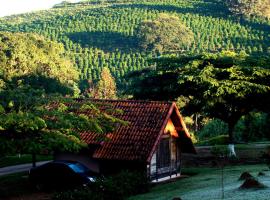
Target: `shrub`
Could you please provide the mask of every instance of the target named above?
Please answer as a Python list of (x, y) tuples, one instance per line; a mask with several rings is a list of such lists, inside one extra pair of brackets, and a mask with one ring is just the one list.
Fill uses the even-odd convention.
[(53, 200), (101, 200), (98, 194), (93, 193), (88, 187), (84, 187), (86, 188), (80, 188), (72, 190), (62, 192), (58, 192), (53, 195)]
[(61, 199), (70, 200), (122, 200), (132, 195), (140, 193), (147, 192), (149, 188), (148, 181), (147, 177), (143, 173), (137, 172), (122, 171), (120, 173), (110, 177), (108, 177), (103, 180), (98, 181), (89, 185), (89, 187), (77, 189), (65, 192), (55, 193), (52, 200), (63, 200)]
[(224, 145), (229, 143), (229, 136), (227, 135), (220, 135), (209, 139), (208, 141), (209, 145)]
[(236, 125), (234, 131), (235, 139), (246, 142), (249, 141), (259, 141), (264, 139), (267, 138), (269, 139), (269, 135), (268, 131), (270, 127), (269, 124), (269, 115), (265, 113), (257, 112), (251, 112), (251, 113), (241, 118)]
[(212, 119), (214, 120), (210, 120), (198, 133), (198, 135), (200, 139), (204, 139), (213, 137), (221, 135), (228, 133), (228, 125), (224, 122), (222, 120), (216, 119)]
[(225, 157), (228, 155), (229, 151), (228, 152), (228, 147), (223, 145), (216, 145), (212, 147), (211, 150), (211, 154), (217, 157), (222, 157), (220, 156)]
[(220, 136), (216, 136), (211, 138), (207, 140), (200, 141), (198, 144), (201, 145), (225, 145), (229, 143), (229, 136), (227, 135), (218, 135)]

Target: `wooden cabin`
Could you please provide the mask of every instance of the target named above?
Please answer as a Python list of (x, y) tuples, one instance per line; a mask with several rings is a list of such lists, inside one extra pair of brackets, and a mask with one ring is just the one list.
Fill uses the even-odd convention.
[(181, 153), (196, 153), (189, 134), (182, 117), (175, 103), (171, 102), (139, 101), (127, 100), (91, 100), (93, 103), (98, 104), (99, 108), (106, 110), (109, 105), (111, 109), (123, 111), (117, 112), (113, 115), (128, 122), (128, 125), (121, 125), (116, 128), (114, 132), (107, 135), (107, 139), (103, 141), (97, 140), (97, 133), (85, 132), (80, 134), (82, 139), (88, 144), (89, 149), (76, 155), (67, 153), (57, 153), (55, 159), (76, 160), (82, 162), (94, 171), (105, 174), (109, 174), (116, 173), (124, 169), (133, 170), (144, 170), (150, 180), (157, 180), (163, 177), (168, 177), (181, 174)]

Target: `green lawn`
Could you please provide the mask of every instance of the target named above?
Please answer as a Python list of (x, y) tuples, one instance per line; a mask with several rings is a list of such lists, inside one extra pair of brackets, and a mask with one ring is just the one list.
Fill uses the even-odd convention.
[(30, 194), (34, 192), (29, 183), (28, 178), (28, 173), (26, 172), (21, 172), (23, 173), (18, 173), (4, 176), (0, 176), (0, 199), (13, 196), (19, 196), (21, 195)]
[[(165, 184), (161, 184), (153, 187), (149, 193), (131, 197), (127, 200), (172, 200), (173, 197), (180, 197), (184, 200), (214, 200), (221, 199), (221, 170), (217, 168), (189, 168), (184, 170), (184, 173), (193, 175), (188, 178), (184, 178), (177, 181)], [(270, 171), (266, 165), (243, 165), (239, 166), (226, 167), (224, 170), (225, 199), (230, 200), (269, 200), (270, 192), (269, 188), (258, 190), (238, 190), (243, 181), (237, 181), (242, 172), (249, 171), (254, 176), (258, 178), (258, 180), (270, 188)], [(27, 173), (24, 172), (0, 177), (0, 199), (4, 199), (8, 197), (15, 196), (17, 197), (30, 196), (37, 192), (31, 188), (28, 181)], [(257, 177), (258, 172), (263, 171), (267, 175), (263, 176)]]
[[(25, 154), (21, 155), (17, 155), (1, 157), (0, 160), (0, 168), (3, 167), (15, 165), (29, 163), (33, 162), (32, 161), (32, 156), (28, 154)], [(52, 160), (52, 156), (50, 155), (37, 155), (37, 161), (43, 161)]]
[[(184, 170), (190, 173), (198, 172), (198, 174), (188, 178), (184, 178), (174, 182), (166, 184), (163, 184), (153, 187), (149, 193), (131, 197), (129, 200), (171, 200), (175, 197), (180, 197), (184, 200), (211, 200), (222, 199), (221, 178), (221, 170), (217, 168), (200, 168), (198, 169), (192, 168)], [(270, 172), (266, 165), (244, 165), (242, 166), (232, 166), (224, 168), (224, 179), (225, 199), (232, 200), (257, 200), (268, 200), (270, 196), (270, 189), (252, 190), (241, 190), (237, 188), (244, 182), (242, 181), (237, 181), (242, 172), (249, 171), (252, 175), (258, 178), (259, 181), (270, 187)], [(261, 177), (257, 177), (259, 171), (263, 171), (266, 175)]]

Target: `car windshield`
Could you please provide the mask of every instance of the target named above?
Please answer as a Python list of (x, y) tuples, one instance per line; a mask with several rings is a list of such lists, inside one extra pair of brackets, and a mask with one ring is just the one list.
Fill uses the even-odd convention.
[(86, 167), (85, 169), (85, 167), (78, 163), (71, 163), (67, 165), (75, 172), (78, 173), (84, 173), (88, 171)]

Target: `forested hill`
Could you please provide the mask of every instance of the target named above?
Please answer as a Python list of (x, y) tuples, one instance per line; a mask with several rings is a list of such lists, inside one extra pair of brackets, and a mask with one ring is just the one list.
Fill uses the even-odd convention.
[(223, 49), (239, 51), (243, 50), (249, 53), (264, 53), (269, 52), (270, 42), (270, 21), (264, 18), (250, 17), (248, 18), (237, 15), (233, 15), (222, 0), (106, 0), (94, 1), (92, 0), (74, 4), (66, 2), (56, 5), (49, 10), (0, 18), (0, 31), (23, 32), (35, 32), (53, 40), (63, 43), (67, 51), (67, 55), (75, 62), (80, 72), (80, 76), (81, 80), (89, 79), (94, 80), (98, 79), (102, 68), (108, 66), (115, 77), (119, 86), (126, 82), (121, 78), (128, 72), (144, 68), (148, 66), (147, 58), (158, 56), (151, 52), (147, 52), (138, 47), (136, 31), (141, 21), (148, 19), (155, 19), (159, 13), (165, 13), (177, 15), (184, 24), (191, 29), (194, 34), (194, 42), (188, 47), (184, 49), (184, 53), (199, 53), (203, 51), (219, 51)]

